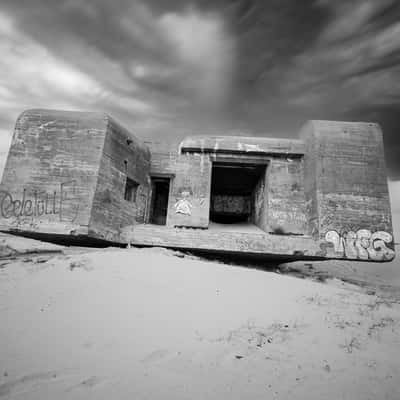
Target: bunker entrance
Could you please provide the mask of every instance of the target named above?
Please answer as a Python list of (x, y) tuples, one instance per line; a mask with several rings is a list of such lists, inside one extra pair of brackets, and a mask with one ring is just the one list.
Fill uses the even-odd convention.
[(265, 193), (265, 189), (266, 165), (262, 165), (226, 163), (220, 163), (214, 162), (212, 169), (210, 214), (210, 222), (216, 224), (229, 224), (233, 227), (254, 225), (265, 231), (266, 226)]
[(170, 178), (156, 178), (154, 177), (151, 179), (152, 183), (152, 188), (151, 205), (149, 222), (152, 224), (161, 225), (165, 225), (166, 223), (168, 207), (168, 203), (170, 184)]

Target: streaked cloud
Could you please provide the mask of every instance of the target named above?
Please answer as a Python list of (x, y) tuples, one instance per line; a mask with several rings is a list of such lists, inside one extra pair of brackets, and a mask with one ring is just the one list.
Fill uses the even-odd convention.
[(400, 23), (398, 19), (390, 20), (384, 26), (378, 16), (394, 3), (392, 0), (373, 1), (360, 0), (348, 2), (325, 2), (333, 11), (333, 17), (323, 30), (313, 46), (295, 57), (286, 77), (286, 83), (283, 87), (292, 103), (307, 107), (312, 106), (318, 109), (330, 108), (338, 112), (348, 112), (355, 108), (391, 105), (398, 103), (400, 96), (400, 89), (393, 83), (400, 79)]
[(0, 6), (0, 74), (0, 128), (4, 139), (4, 132), (11, 132), (16, 117), (24, 108), (39, 107), (96, 110), (110, 113), (139, 136), (164, 140), (179, 140), (186, 134), (239, 133), (293, 137), (306, 119), (374, 120), (382, 125), (384, 131), (389, 174), (394, 178), (400, 178), (400, 137), (397, 133), (400, 116), (400, 5), (397, 0), (268, 0), (192, 0), (147, 0), (64, 0), (60, 1), (40, 0), (21, 1), (3, 0)]
[(233, 83), (233, 70), (235, 59), (234, 42), (224, 25), (224, 21), (219, 15), (212, 13), (203, 13), (190, 7), (181, 13), (172, 12), (164, 14), (159, 21), (170, 39), (176, 45), (177, 55), (182, 66), (185, 70), (183, 77), (187, 82), (183, 85), (188, 92), (192, 91), (195, 99), (199, 99), (201, 103), (217, 107), (225, 102)]
[(128, 102), (131, 112), (148, 112), (152, 110), (152, 106), (139, 98), (131, 96), (128, 100), (112, 91), (103, 83), (75, 65), (55, 56), (48, 49), (25, 34), (18, 31), (9, 17), (0, 13), (0, 34), (2, 38), (0, 45), (2, 57), (0, 64), (0, 106), (4, 114), (8, 112), (14, 114), (28, 107), (70, 108), (75, 109), (95, 106), (101, 102), (114, 106), (124, 107), (123, 102)]

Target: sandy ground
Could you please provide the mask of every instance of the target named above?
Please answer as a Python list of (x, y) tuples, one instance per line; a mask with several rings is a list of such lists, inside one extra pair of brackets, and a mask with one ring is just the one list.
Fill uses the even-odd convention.
[(375, 293), (384, 298), (394, 299), (400, 302), (400, 246), (396, 244), (395, 248), (397, 256), (393, 261), (385, 263), (335, 260), (305, 262), (301, 261), (292, 262), (279, 265), (281, 272), (294, 273), (294, 275), (311, 277), (322, 281), (328, 278), (338, 278), (346, 282), (352, 283), (362, 287), (369, 293)]
[(1, 262), (0, 270), (0, 399), (275, 399), (400, 399), (400, 304), (395, 296), (383, 297), (359, 286), (332, 279), (322, 282), (265, 271), (204, 261), (194, 258), (173, 256), (171, 251), (160, 249), (135, 249), (70, 250), (63, 254), (32, 254)]

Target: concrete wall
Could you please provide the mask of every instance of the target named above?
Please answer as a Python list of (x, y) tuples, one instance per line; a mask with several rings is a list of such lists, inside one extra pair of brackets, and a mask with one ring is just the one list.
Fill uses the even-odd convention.
[(267, 232), (283, 234), (309, 235), (311, 230), (308, 219), (309, 215), (306, 201), (304, 181), (304, 154), (307, 143), (299, 140), (247, 137), (188, 137), (180, 145), (181, 150), (187, 152), (201, 151), (205, 154), (209, 154), (212, 160), (224, 160), (241, 163), (257, 162), (267, 166), (265, 180), (259, 182), (253, 196), (257, 206), (252, 221), (263, 230)]
[(209, 223), (210, 192), (211, 176), (211, 163), (207, 154), (179, 154), (175, 151), (165, 152), (166, 153), (160, 152), (152, 152), (150, 175), (157, 176), (167, 176), (171, 177), (170, 197), (168, 204), (167, 226), (177, 226), (199, 228), (207, 228)]
[(246, 214), (250, 216), (252, 208), (252, 200), (251, 196), (231, 195), (215, 195), (211, 197), (211, 203), (210, 207), (212, 212), (231, 215), (239, 215)]
[(211, 163), (207, 155), (201, 154), (184, 154), (179, 157), (176, 164), (176, 173), (172, 182), (171, 195), (168, 210), (167, 225), (188, 227), (207, 228), (209, 223), (210, 194), (211, 174)]
[[(343, 255), (349, 258), (379, 258), (382, 254), (382, 247), (393, 247), (391, 215), (383, 149), (382, 132), (377, 124), (367, 123), (319, 121), (311, 121), (303, 129), (301, 134), (306, 144), (305, 169), (306, 200), (309, 206), (308, 211), (314, 237), (318, 239), (324, 239), (334, 247), (334, 252), (338, 255)], [(391, 257), (391, 253), (389, 249), (386, 257)], [(380, 256), (374, 255), (378, 248)]]
[(267, 176), (268, 166), (267, 166), (263, 175), (258, 181), (253, 193), (252, 199), (253, 203), (253, 209), (252, 222), (256, 225), (261, 229), (266, 232), (268, 231), (268, 212), (267, 205), (268, 199)]
[[(245, 252), (252, 251), (278, 254), (282, 244), (285, 254), (385, 261), (394, 258), (391, 218), (381, 130), (376, 124), (321, 121), (311, 121), (302, 129), (301, 140), (289, 140), (224, 137), (187, 139), (174, 151), (152, 150), (142, 144), (125, 129), (104, 114), (41, 110), (28, 110), (18, 118), (0, 189), (0, 229), (68, 235), (84, 235), (122, 243), (133, 238), (135, 243), (141, 242), (136, 232), (143, 232), (145, 243), (166, 244), (175, 236), (182, 246)], [(264, 231), (254, 236), (250, 233), (246, 237), (208, 231), (210, 206), (212, 162), (266, 166), (266, 172), (254, 188), (251, 201), (256, 205), (251, 220)], [(150, 176), (171, 178), (166, 227), (148, 229), (160, 235), (150, 240), (146, 226), (151, 196)], [(138, 184), (135, 201), (124, 200), (127, 176)], [(203, 228), (195, 234), (201, 239), (192, 243), (190, 230), (174, 227)], [(229, 187), (235, 186), (236, 180), (223, 180)], [(254, 240), (260, 245), (255, 249)]]
[[(90, 235), (99, 238), (112, 241), (121, 241), (121, 231), (136, 224), (145, 222), (145, 214), (150, 191), (149, 173), (150, 169), (150, 150), (125, 129), (112, 119), (108, 118), (107, 132), (101, 159), (95, 195), (93, 201), (90, 223)], [(136, 201), (132, 202), (124, 199), (126, 181), (127, 177), (139, 184), (136, 196)]]
[(272, 158), (267, 171), (267, 191), (266, 200), (268, 231), (276, 233), (293, 234), (308, 234), (308, 222), (306, 214), (306, 204), (304, 190), (304, 162), (303, 157), (289, 157), (282, 156)]
[(16, 229), (34, 232), (69, 234), (87, 233), (91, 210), (93, 196), (96, 188), (97, 176), (107, 125), (106, 115), (98, 113), (69, 112), (50, 110), (28, 110), (21, 114), (17, 121), (2, 180), (0, 203), (0, 224), (3, 229)]
[(213, 154), (218, 153), (243, 154), (264, 155), (283, 154), (300, 155), (304, 154), (304, 143), (300, 140), (294, 139), (255, 137), (233, 136), (192, 136), (184, 139), (180, 145), (181, 152), (194, 152), (209, 153)]

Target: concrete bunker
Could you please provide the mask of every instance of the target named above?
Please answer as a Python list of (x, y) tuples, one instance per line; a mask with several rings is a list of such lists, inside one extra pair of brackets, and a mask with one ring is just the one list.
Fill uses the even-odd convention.
[(375, 124), (358, 122), (310, 121), (302, 129), (298, 139), (232, 136), (194, 136), (184, 139), (179, 146), (166, 148), (158, 143), (142, 142), (110, 117), (105, 114), (36, 109), (23, 112), (17, 121), (0, 188), (0, 230), (35, 235), (50, 235), (144, 246), (157, 246), (257, 256), (305, 258), (338, 258), (381, 261), (389, 261), (395, 256), (381, 129)]
[(260, 209), (264, 203), (264, 193), (267, 164), (261, 164), (230, 162), (213, 162), (212, 167), (210, 201), (210, 224), (217, 224), (250, 226), (255, 225), (262, 229), (262, 224), (260, 220)]

